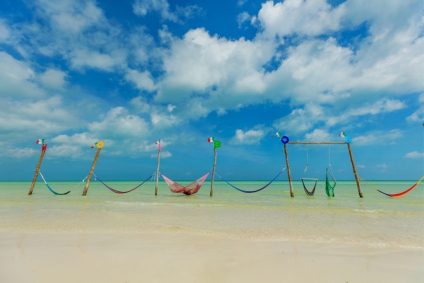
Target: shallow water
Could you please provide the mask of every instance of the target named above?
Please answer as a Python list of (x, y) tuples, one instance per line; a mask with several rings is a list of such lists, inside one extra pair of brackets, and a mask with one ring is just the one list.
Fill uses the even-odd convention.
[[(0, 232), (105, 232), (109, 233), (120, 232), (135, 233), (145, 231), (172, 231), (178, 233), (195, 233), (240, 238), (247, 238), (260, 241), (302, 241), (357, 244), (379, 247), (394, 247), (424, 250), (424, 196), (423, 185), (417, 188), (403, 198), (391, 199), (377, 192), (378, 187), (387, 192), (396, 192), (401, 191), (412, 185), (413, 181), (395, 181), (363, 182), (362, 187), (364, 198), (358, 198), (355, 182), (343, 181), (338, 183), (335, 192), (336, 198), (327, 198), (324, 191), (324, 182), (319, 183), (315, 196), (311, 197), (306, 196), (299, 181), (294, 183), (295, 197), (290, 199), (287, 182), (276, 182), (264, 191), (253, 194), (240, 193), (223, 183), (216, 182), (213, 199), (209, 197), (210, 184), (206, 182), (197, 195), (189, 196), (172, 194), (164, 183), (160, 183), (158, 196), (154, 197), (154, 183), (150, 182), (133, 192), (123, 195), (114, 194), (97, 182), (93, 182), (86, 197), (81, 196), (84, 184), (80, 182), (52, 182), (51, 187), (60, 192), (71, 190), (71, 194), (64, 196), (56, 196), (51, 193), (39, 181), (32, 196), (27, 196), (29, 183), (21, 182), (0, 182)], [(266, 182), (250, 182), (234, 182), (248, 191), (259, 187)], [(123, 190), (131, 188), (136, 182), (109, 182), (113, 187)]]

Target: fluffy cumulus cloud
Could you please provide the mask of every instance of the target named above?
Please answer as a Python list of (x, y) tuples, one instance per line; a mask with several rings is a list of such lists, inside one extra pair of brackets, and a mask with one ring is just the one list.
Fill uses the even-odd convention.
[(263, 4), (257, 16), (259, 21), (265, 32), (268, 36), (280, 36), (282, 37), (293, 34), (312, 36), (318, 35), (337, 30), (339, 29), (340, 21), (345, 12), (344, 4), (334, 8), (324, 0), (286, 0), (283, 2), (268, 1)]
[(260, 142), (267, 132), (265, 129), (259, 128), (255, 128), (257, 129), (252, 129), (245, 131), (241, 129), (237, 129), (234, 136), (231, 141), (231, 143), (236, 144), (256, 144)]
[[(324, 0), (265, 1), (257, 11), (235, 13), (234, 23), (244, 26), (251, 24), (256, 33), (248, 38), (234, 36), (230, 38), (202, 27), (178, 26), (178, 33), (169, 24), (183, 22), (201, 11), (197, 6), (179, 6), (166, 0), (135, 0), (131, 8), (137, 17), (151, 15), (160, 16), (162, 25), (157, 32), (142, 26), (126, 28), (104, 11), (102, 2), (91, 0), (72, 0), (58, 1), (38, 0), (27, 4), (33, 10), (33, 16), (17, 24), (11, 24), (10, 20), (0, 19), (0, 132), (9, 138), (22, 141), (24, 135), (52, 135), (57, 146), (52, 148), (53, 155), (61, 156), (66, 152), (81, 152), (82, 145), (99, 138), (107, 139), (117, 155), (127, 152), (149, 152), (152, 138), (166, 131), (169, 136), (178, 135), (185, 124), (205, 118), (212, 113), (224, 116), (234, 110), (243, 111), (244, 107), (268, 103), (285, 106), (288, 110), (268, 123), (288, 134), (316, 140), (328, 139), (336, 129), (347, 126), (355, 130), (355, 122), (388, 113), (409, 112), (403, 119), (412, 122), (424, 122), (423, 106), (424, 80), (424, 26), (422, 1), (347, 0), (336, 6)], [(88, 71), (118, 79), (117, 102), (109, 102), (107, 97), (90, 95), (73, 78), (84, 75)], [(235, 143), (251, 144), (259, 142), (266, 133), (267, 129), (240, 125), (231, 140)], [(353, 140), (359, 144), (370, 145), (382, 138), (393, 142), (402, 137), (402, 131), (395, 129), (386, 131), (369, 129), (365, 135)], [(32, 153), (22, 147), (21, 157)], [(240, 1), (240, 10), (247, 6), (247, 1)], [(46, 65), (40, 64), (39, 57), (46, 58)], [(118, 148), (121, 141), (126, 148)], [(357, 34), (346, 38), (346, 33)], [(414, 105), (408, 105), (407, 101), (413, 101)]]

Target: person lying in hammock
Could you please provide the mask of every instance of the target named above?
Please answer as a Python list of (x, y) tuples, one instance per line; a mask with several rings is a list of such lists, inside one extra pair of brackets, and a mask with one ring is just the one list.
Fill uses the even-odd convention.
[(207, 173), (200, 178), (190, 184), (186, 186), (183, 186), (163, 175), (162, 176), (162, 177), (168, 185), (170, 190), (175, 193), (182, 193), (186, 195), (191, 195), (197, 193), (200, 189), (204, 183), (209, 174), (210, 173)]

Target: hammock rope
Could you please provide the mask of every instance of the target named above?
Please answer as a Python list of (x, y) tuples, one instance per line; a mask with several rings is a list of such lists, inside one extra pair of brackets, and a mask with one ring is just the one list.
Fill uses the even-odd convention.
[(55, 195), (66, 195), (70, 193), (71, 192), (70, 190), (66, 192), (62, 193), (57, 192), (49, 185), (44, 176), (41, 172), (42, 171), (39, 171), (39, 175), (40, 175), (42, 179), (49, 191), (53, 193)]
[(186, 195), (191, 195), (197, 193), (200, 189), (206, 180), (209, 175), (209, 172), (200, 177), (195, 181), (186, 186), (181, 185), (162, 174), (161, 175), (164, 180), (167, 184), (171, 192), (178, 193), (182, 193)]
[(286, 168), (285, 168), (281, 170), (280, 170), (277, 175), (267, 183), (261, 187), (257, 189), (253, 190), (246, 190), (241, 188), (222, 178), (222, 176), (217, 173), (217, 175), (221, 180), (234, 189), (235, 189), (243, 193), (254, 193), (259, 192), (265, 189), (271, 185), (283, 172)]
[[(315, 192), (318, 180), (318, 178), (308, 178), (302, 177), (301, 180), (303, 188), (305, 192), (308, 196), (313, 196)], [(312, 190), (309, 190), (306, 185), (305, 182), (306, 181), (313, 181), (314, 183)]]
[(398, 193), (394, 193), (390, 194), (391, 193), (386, 193), (378, 189), (378, 193), (379, 192), (387, 196), (394, 198), (398, 198), (403, 196), (410, 192), (417, 187), (418, 187), (423, 180), (424, 178), (424, 176), (422, 176), (417, 182), (407, 189), (403, 191)]
[[(301, 177), (301, 180), (304, 191), (308, 196), (313, 196), (315, 192), (318, 180), (318, 178)], [(308, 171), (309, 167), (309, 153), (307, 149), (306, 154), (306, 163), (303, 174), (304, 173), (305, 175)], [(312, 190), (309, 190), (306, 185), (305, 182), (306, 181), (313, 181), (314, 183)]]
[(133, 191), (137, 189), (143, 185), (153, 177), (153, 175), (151, 175), (145, 179), (140, 183), (134, 187), (130, 189), (125, 191), (116, 189), (113, 188), (100, 179), (99, 177), (94, 174), (95, 179), (97, 180), (104, 186), (111, 191), (117, 194), (125, 194)]
[[(334, 191), (335, 186), (336, 188), (336, 180), (332, 172), (331, 166), (329, 166), (326, 168), (326, 172), (325, 189), (326, 193), (328, 197), (333, 197), (335, 196)], [(331, 183), (332, 181), (332, 185)]]

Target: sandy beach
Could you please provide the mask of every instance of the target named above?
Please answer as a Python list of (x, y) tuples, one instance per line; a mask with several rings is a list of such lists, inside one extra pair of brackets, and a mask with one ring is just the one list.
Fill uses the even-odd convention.
[(421, 282), (424, 275), (424, 244), (420, 234), (423, 230), (422, 219), (422, 192), (414, 193), (416, 199), (397, 203), (382, 198), (376, 203), (376, 195), (368, 193), (369, 199), (361, 200), (355, 198), (351, 203), (352, 192), (339, 189), (339, 198), (330, 200), (318, 195), (315, 199), (306, 198), (299, 193), (295, 199), (291, 199), (277, 187), (257, 198), (219, 190), (215, 198), (209, 199), (205, 193), (190, 197), (172, 195), (161, 188), (162, 195), (156, 198), (148, 192), (141, 192), (132, 196), (117, 196), (104, 191), (95, 185), (90, 195), (84, 199), (77, 193), (69, 197), (55, 197), (48, 194), (41, 187), (33, 197), (27, 197), (24, 193), (26, 187), (15, 183), (13, 193), (7, 194), (3, 184), (0, 196), (0, 282), (263, 282)]

